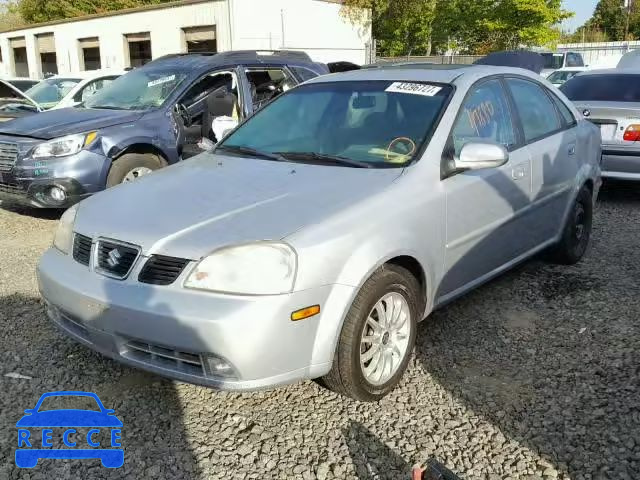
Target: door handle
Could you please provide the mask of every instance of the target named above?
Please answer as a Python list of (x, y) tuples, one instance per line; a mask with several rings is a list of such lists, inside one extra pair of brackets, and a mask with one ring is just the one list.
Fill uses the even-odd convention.
[(512, 170), (512, 178), (517, 181), (518, 180), (525, 178), (525, 171), (524, 167), (517, 167), (513, 169)]
[(574, 144), (570, 144), (568, 148), (568, 152), (569, 156), (571, 156), (575, 155), (576, 151), (576, 145)]

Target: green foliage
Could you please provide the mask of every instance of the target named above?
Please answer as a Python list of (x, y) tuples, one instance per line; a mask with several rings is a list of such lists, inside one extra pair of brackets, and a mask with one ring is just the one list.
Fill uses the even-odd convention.
[(464, 53), (485, 53), (490, 51), (532, 46), (552, 45), (559, 39), (560, 33), (555, 26), (572, 15), (561, 8), (562, 0), (345, 0), (345, 8), (348, 16), (355, 16), (353, 7), (372, 8), (372, 19), (374, 37), (379, 41), (379, 55), (429, 54), (433, 50), (441, 52), (451, 49)]
[[(569, 38), (576, 42), (619, 41), (632, 40), (640, 38), (640, 1), (636, 0), (631, 2), (631, 7), (626, 9), (624, 0), (599, 0), (592, 17)], [(628, 24), (628, 31), (626, 39), (625, 34)]]
[(12, 2), (8, 2), (0, 6), (0, 31), (8, 30), (18, 28), (25, 24), (24, 20), (17, 11), (16, 4)]
[(90, 14), (103, 13), (110, 11), (147, 5), (163, 3), (169, 0), (18, 0), (16, 4), (12, 7), (12, 11), (20, 15), (26, 23), (37, 23), (69, 18)]
[(379, 54), (389, 56), (427, 54), (430, 48), (431, 33), (437, 0), (346, 0), (344, 13), (353, 20), (358, 21), (368, 20), (362, 17), (363, 11), (359, 9), (371, 9), (372, 15), (369, 19), (372, 23), (373, 35), (378, 41)]

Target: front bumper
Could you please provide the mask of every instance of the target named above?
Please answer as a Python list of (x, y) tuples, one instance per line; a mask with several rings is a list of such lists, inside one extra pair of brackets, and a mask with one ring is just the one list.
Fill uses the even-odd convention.
[[(65, 157), (37, 161), (29, 158), (24, 158), (17, 161), (9, 171), (0, 171), (0, 200), (5, 200), (29, 206), (44, 208), (67, 208), (92, 194), (104, 189), (106, 176), (111, 161), (99, 153), (84, 150), (76, 154)], [(60, 188), (66, 193), (66, 198), (62, 201), (55, 201), (47, 194), (53, 186)]]
[(603, 145), (602, 160), (602, 177), (606, 178), (626, 180), (640, 180), (640, 148), (620, 147)]
[[(281, 295), (253, 297), (224, 295), (185, 289), (180, 286), (191, 268), (186, 269), (173, 286), (161, 287), (141, 283), (136, 280), (145, 258), (139, 258), (129, 278), (121, 281), (102, 276), (54, 249), (50, 249), (43, 255), (38, 268), (39, 289), (47, 304), (48, 315), (64, 333), (100, 353), (129, 365), (182, 381), (228, 390), (255, 390), (322, 376), (329, 371), (340, 325), (354, 293), (354, 287), (332, 285)], [(315, 304), (321, 305), (321, 314), (302, 321), (292, 323), (290, 316), (293, 311)], [(232, 376), (220, 376), (210, 367), (212, 359), (225, 361), (231, 368)]]

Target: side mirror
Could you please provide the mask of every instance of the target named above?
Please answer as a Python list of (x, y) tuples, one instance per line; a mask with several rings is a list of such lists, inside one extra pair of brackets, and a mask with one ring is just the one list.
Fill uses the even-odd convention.
[(28, 414), (32, 414), (34, 413), (34, 409), (27, 409), (23, 411), (25, 412), (23, 413)]
[(113, 409), (105, 409), (105, 413), (108, 415), (113, 415), (115, 412), (115, 410)]
[(509, 161), (509, 154), (504, 146), (494, 142), (486, 141), (475, 141), (467, 143), (463, 146), (458, 157), (454, 160), (455, 170), (476, 170), (501, 167)]

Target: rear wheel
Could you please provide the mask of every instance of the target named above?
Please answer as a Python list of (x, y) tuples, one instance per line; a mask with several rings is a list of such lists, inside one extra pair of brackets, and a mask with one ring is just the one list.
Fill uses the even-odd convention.
[(592, 226), (593, 202), (591, 189), (583, 187), (579, 193), (571, 209), (566, 222), (561, 239), (552, 251), (553, 260), (558, 263), (569, 265), (579, 262), (586, 252), (590, 241)]
[(107, 188), (123, 183), (133, 181), (140, 177), (148, 174), (163, 167), (165, 162), (157, 156), (152, 154), (144, 154), (133, 153), (126, 154), (114, 161), (109, 172), (107, 179)]
[(420, 284), (409, 271), (401, 267), (393, 265), (387, 265), (374, 273), (364, 285), (356, 297), (346, 318), (340, 335), (331, 371), (321, 379), (324, 386), (343, 395), (362, 401), (378, 401), (386, 395), (397, 385), (406, 369), (415, 342), (419, 309), (422, 304)]

